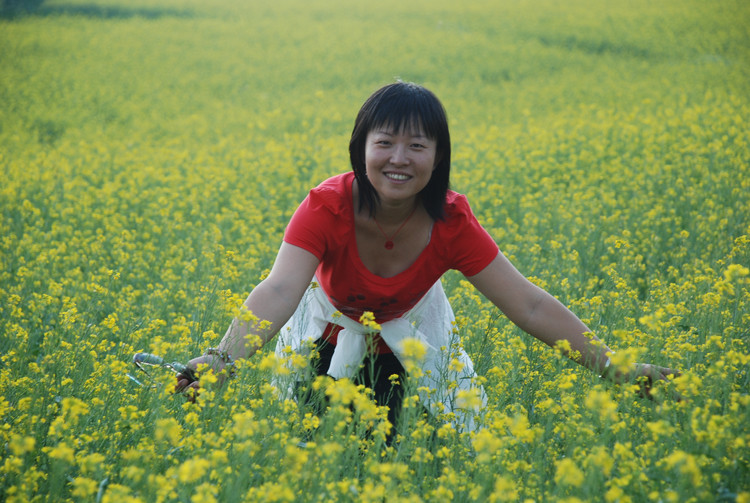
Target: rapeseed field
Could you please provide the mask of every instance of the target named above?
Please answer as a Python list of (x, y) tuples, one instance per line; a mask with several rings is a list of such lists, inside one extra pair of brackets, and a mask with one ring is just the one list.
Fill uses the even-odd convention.
[[(657, 502), (750, 501), (750, 5), (742, 0), (623, 0), (393, 1), (49, 0), (29, 12), (4, 13), (0, 23), (0, 501), (202, 502), (357, 502), (552, 501)], [(331, 410), (319, 417), (278, 394), (272, 378), (305, 361), (279, 361), (267, 350), (240, 365), (238, 376), (219, 389), (207, 389), (196, 404), (172, 393), (173, 373), (156, 367), (149, 376), (132, 367), (132, 354), (145, 350), (182, 363), (217, 343), (248, 293), (270, 269), (287, 221), (309, 189), (329, 176), (348, 170), (348, 139), (358, 107), (373, 90), (396, 79), (419, 82), (436, 92), (448, 110), (454, 146), (453, 188), (467, 195), (478, 218), (521, 271), (567, 304), (615, 351), (618, 364), (645, 361), (680, 369), (683, 376), (658, 386), (654, 402), (637, 397), (638, 385), (614, 385), (593, 375), (516, 329), (457, 273), (443, 280), (457, 316), (457, 329), (490, 399), (476, 431), (455, 429), (446, 413), (427, 420), (417, 412), (414, 389), (406, 400), (407, 426), (394, 445), (385, 445), (386, 415), (349, 381), (325, 384)]]

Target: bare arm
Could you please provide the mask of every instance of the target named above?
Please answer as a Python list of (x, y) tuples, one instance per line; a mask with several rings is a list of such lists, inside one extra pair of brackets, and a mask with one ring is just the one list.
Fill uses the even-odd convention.
[(558, 341), (566, 340), (570, 347), (566, 354), (585, 367), (616, 382), (624, 382), (641, 377), (647, 378), (640, 385), (640, 394), (652, 399), (651, 390), (654, 380), (666, 379), (668, 375), (679, 375), (678, 371), (650, 364), (636, 364), (635, 368), (619, 369), (609, 365), (610, 361), (608, 354), (612, 351), (592, 334), (587, 326), (574, 314), (550, 294), (529, 281), (513, 266), (503, 254), (499, 253), (497, 257), (484, 269), (478, 274), (467, 278), (475, 287), (498, 307), (512, 322), (531, 335), (551, 346), (555, 346)]
[(245, 308), (257, 318), (258, 322), (254, 323), (235, 318), (229, 327), (219, 346), (220, 350), (225, 351), (235, 359), (249, 357), (272, 338), (292, 316), (311, 280), (319, 261), (312, 253), (293, 245), (283, 243), (278, 253), (276, 260), (268, 277), (259, 284), (250, 294), (244, 303)]
[(595, 372), (601, 374), (606, 370), (609, 348), (591, 334), (589, 328), (574, 314), (550, 294), (532, 283), (521, 274), (501, 252), (497, 257), (484, 269), (479, 273), (467, 278), (477, 289), (491, 301), (514, 323), (529, 334), (551, 346), (562, 340), (568, 341), (570, 348), (568, 356)]
[[(255, 317), (258, 321), (249, 321), (236, 318), (232, 321), (220, 343), (218, 349), (226, 353), (234, 360), (251, 356), (274, 336), (292, 315), (297, 307), (312, 278), (319, 261), (312, 253), (293, 245), (282, 243), (269, 276), (254, 288), (244, 303), (249, 313)], [(194, 369), (204, 362), (216, 371), (221, 370), (226, 364), (220, 357), (205, 355), (191, 360), (187, 365)], [(181, 390), (188, 386), (198, 390), (198, 382), (191, 383), (185, 376), (178, 376), (177, 391)]]

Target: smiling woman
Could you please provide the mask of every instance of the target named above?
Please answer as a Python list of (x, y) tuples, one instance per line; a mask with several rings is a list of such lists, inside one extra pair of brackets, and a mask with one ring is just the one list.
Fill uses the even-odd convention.
[[(382, 213), (387, 208), (407, 208), (414, 206), (415, 199), (427, 185), (435, 168), (436, 142), (425, 136), (421, 130), (411, 131), (396, 131), (384, 129), (379, 129), (369, 133), (366, 142), (365, 161), (367, 178), (378, 196)], [(395, 223), (402, 219), (403, 215), (395, 215)]]
[[(314, 346), (313, 375), (350, 378), (373, 390), (376, 403), (388, 407), (388, 421), (398, 428), (405, 380), (413, 379), (425, 412), (450, 411), (457, 429), (475, 429), (475, 416), (487, 402), (483, 387), (477, 383), (472, 362), (462, 348), (453, 358), (448, 348), (456, 347), (455, 319), (439, 278), (452, 268), (460, 272), (518, 326), (548, 345), (558, 347), (579, 363), (595, 372), (621, 380), (636, 378), (663, 379), (674, 371), (649, 365), (625, 366), (610, 365), (610, 350), (590, 332), (586, 325), (552, 296), (523, 277), (498, 249), (496, 243), (477, 221), (465, 197), (448, 189), (450, 174), (450, 143), (446, 115), (437, 97), (421, 86), (400, 82), (380, 88), (365, 103), (357, 116), (349, 148), (354, 173), (334, 176), (313, 189), (294, 214), (286, 230), (283, 243), (269, 276), (251, 292), (244, 305), (262, 324), (235, 319), (220, 344), (219, 350), (190, 361), (192, 367), (205, 363), (218, 372), (236, 359), (248, 357), (279, 332), (277, 355), (282, 356), (289, 351), (304, 353)], [(302, 400), (309, 396), (303, 376), (296, 374), (288, 387)], [(184, 375), (178, 377), (178, 388), (197, 392), (199, 383)], [(410, 371), (405, 371), (414, 358), (412, 339), (425, 346)]]

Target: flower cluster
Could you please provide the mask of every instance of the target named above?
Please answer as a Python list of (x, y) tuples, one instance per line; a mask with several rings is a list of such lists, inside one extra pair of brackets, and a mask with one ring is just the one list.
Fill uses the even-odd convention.
[[(0, 200), (0, 501), (202, 502), (237, 501), (436, 501), (750, 501), (750, 156), (747, 9), (741, 0), (607, 3), (590, 10), (590, 2), (457, 2), (438, 0), (419, 10), (410, 2), (344, 2), (348, 8), (298, 0), (280, 2), (93, 0), (90, 6), (51, 6), (35, 15), (1, 17)], [(435, 391), (405, 382), (404, 424), (390, 425), (386, 409), (373, 404), (371, 391), (348, 380), (317, 379), (309, 386), (314, 401), (302, 405), (273, 385), (278, 374), (309, 371), (308, 360), (289, 351), (283, 359), (267, 350), (237, 365), (237, 377), (216, 388), (204, 373), (202, 393), (195, 404), (174, 393), (174, 373), (157, 366), (143, 373), (130, 363), (136, 351), (184, 362), (216, 344), (234, 316), (248, 323), (264, 323), (238, 306), (271, 267), (290, 216), (309, 189), (327, 177), (348, 170), (347, 135), (360, 100), (394, 75), (424, 83), (442, 98), (451, 116), (453, 188), (466, 194), (478, 218), (519, 270), (571, 308), (612, 349), (615, 366), (645, 361), (682, 370), (681, 377), (654, 384), (654, 402), (639, 398), (639, 383), (611, 384), (522, 333), (454, 271), (442, 280), (457, 317), (455, 327), (487, 393), (487, 407), (474, 391), (455, 392), (456, 408), (480, 409), (475, 432), (458, 428), (450, 410), (424, 411), (421, 400)], [(420, 376), (424, 345), (408, 340), (409, 373)], [(465, 366), (455, 347), (445, 348), (446, 375), (460, 375)], [(377, 332), (374, 317), (360, 320)]]

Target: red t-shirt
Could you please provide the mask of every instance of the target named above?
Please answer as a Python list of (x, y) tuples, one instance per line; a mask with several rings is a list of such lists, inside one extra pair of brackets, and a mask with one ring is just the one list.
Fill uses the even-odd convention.
[(418, 258), (409, 268), (393, 277), (385, 278), (375, 275), (366, 268), (358, 255), (356, 243), (352, 189), (354, 178), (352, 171), (328, 179), (312, 190), (295, 212), (285, 232), (284, 241), (309, 251), (321, 260), (316, 272), (317, 280), (333, 305), (343, 314), (357, 321), (366, 310), (372, 312), (379, 324), (398, 317), (411, 309), (446, 271), (455, 269), (468, 276), (479, 273), (498, 255), (498, 248), (493, 239), (479, 223), (472, 212), (465, 196), (452, 191), (447, 194), (445, 209), (445, 220), (439, 220), (434, 223), (429, 243)]

